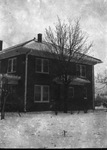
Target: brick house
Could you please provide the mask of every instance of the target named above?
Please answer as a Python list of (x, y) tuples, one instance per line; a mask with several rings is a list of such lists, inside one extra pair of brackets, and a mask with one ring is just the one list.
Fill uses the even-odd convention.
[[(56, 94), (57, 90), (55, 92), (55, 90), (53, 82), (55, 79), (54, 68), (57, 67), (57, 58), (55, 59), (51, 53), (46, 51), (47, 47), (45, 43), (43, 42), (42, 41), (42, 35), (38, 33), (38, 38), (37, 40), (33, 39), (6, 49), (2, 50), (2, 40), (0, 43), (0, 74), (3, 75), (7, 75), (13, 77), (17, 77), (18, 81), (12, 78), (8, 84), (8, 88), (10, 92), (11, 91), (10, 93), (16, 93), (16, 97), (10, 98), (7, 99), (6, 104), (11, 104), (8, 109), (10, 110), (14, 107), (10, 107), (15, 103), (17, 108), (18, 107), (19, 107), (21, 111), (41, 111), (50, 110), (50, 106), (51, 100), (53, 100)], [(94, 67), (97, 63), (101, 63), (101, 60), (85, 55), (83, 60), (81, 61), (83, 62), (76, 63), (75, 59), (72, 60), (71, 65), (71, 75), (75, 76), (75, 77), (71, 83), (68, 92), (68, 109), (70, 109), (70, 106), (75, 104), (74, 110), (75, 109), (77, 109), (78, 101), (82, 100), (81, 99), (81, 93), (85, 92), (84, 93), (84, 97), (87, 98), (88, 102), (88, 109), (94, 109)], [(59, 89), (60, 93), (59, 98), (59, 110), (62, 110), (63, 106), (63, 85), (57, 83), (57, 89)]]

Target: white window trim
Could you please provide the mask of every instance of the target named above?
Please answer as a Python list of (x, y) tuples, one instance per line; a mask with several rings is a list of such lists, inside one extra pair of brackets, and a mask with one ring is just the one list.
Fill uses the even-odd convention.
[(68, 88), (73, 90), (73, 94), (72, 98), (74, 98), (74, 87), (70, 87)]
[[(36, 73), (49, 74), (49, 60), (48, 59), (36, 58), (36, 60), (39, 59), (42, 61), (41, 67), (41, 71), (37, 71), (36, 69)], [(46, 60), (48, 61), (48, 72), (44, 72), (43, 69), (43, 61)]]
[[(15, 57), (10, 59), (8, 59), (8, 65), (9, 65), (9, 60), (11, 60), (11, 71), (8, 71), (8, 68), (7, 68), (7, 71), (8, 73), (13, 73), (17, 71), (13, 71), (13, 61), (14, 61), (14, 59), (18, 59)], [(9, 66), (8, 66), (9, 67)]]
[[(49, 85), (34, 85), (34, 103), (49, 103), (49, 97), (50, 95), (49, 96), (50, 91), (49, 88), (50, 90)], [(41, 101), (35, 101), (35, 86), (40, 86), (41, 88)], [(48, 100), (47, 101), (43, 101), (43, 87), (48, 87)]]

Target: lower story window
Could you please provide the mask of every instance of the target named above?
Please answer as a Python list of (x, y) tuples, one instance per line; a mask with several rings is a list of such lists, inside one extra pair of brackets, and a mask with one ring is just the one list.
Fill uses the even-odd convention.
[(34, 90), (34, 102), (49, 102), (49, 86), (45, 85), (35, 85)]

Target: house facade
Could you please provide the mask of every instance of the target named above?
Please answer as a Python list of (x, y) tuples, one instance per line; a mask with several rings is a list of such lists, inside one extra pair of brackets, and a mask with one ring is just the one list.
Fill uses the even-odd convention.
[[(9, 106), (6, 109), (10, 110), (18, 108), (21, 111), (45, 111), (50, 110), (50, 107), (53, 100), (58, 96), (58, 108), (59, 110), (63, 110), (64, 104), (64, 94), (63, 96), (64, 90), (63, 85), (57, 82), (54, 82), (57, 77), (56, 78), (55, 70), (57, 67), (57, 60), (50, 52), (46, 51), (47, 47), (45, 43), (43, 41), (42, 43), (42, 38), (41, 34), (38, 34), (38, 40), (33, 39), (23, 43), (14, 46), (3, 50), (1, 47), (0, 56), (0, 74), (7, 74), (11, 76), (15, 76), (19, 77), (19, 79), (16, 83), (12, 81), (8, 84), (8, 86), (9, 92), (11, 96), (7, 98), (6, 104)], [(83, 61), (78, 63), (74, 59), (71, 63), (71, 71), (70, 75), (75, 77), (70, 84), (68, 91), (68, 99), (67, 101), (68, 109), (74, 109), (74, 110), (78, 109), (78, 104), (81, 110), (82, 108), (82, 96), (87, 99), (88, 105), (88, 109), (94, 109), (94, 67), (97, 63), (101, 63), (101, 60), (85, 55)], [(0, 43), (1, 43), (2, 46), (2, 40)]]

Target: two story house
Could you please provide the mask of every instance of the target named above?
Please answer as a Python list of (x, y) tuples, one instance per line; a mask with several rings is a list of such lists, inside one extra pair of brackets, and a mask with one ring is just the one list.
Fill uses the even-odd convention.
[[(42, 35), (38, 33), (38, 37), (37, 40), (33, 39), (6, 49), (2, 50), (2, 41), (0, 41), (0, 76), (7, 76), (8, 80), (8, 88), (11, 94), (15, 93), (16, 97), (11, 97), (7, 99), (6, 104), (11, 103), (10, 107), (10, 111), (12, 109), (11, 106), (15, 103), (17, 107), (19, 107), (21, 111), (41, 111), (50, 110), (50, 104), (51, 102), (54, 98), (58, 89), (60, 91), (59, 100), (59, 110), (63, 110), (63, 97), (64, 99), (63, 92), (63, 85), (59, 82), (58, 82), (56, 77), (54, 68), (57, 67), (56, 60), (57, 62), (57, 58), (53, 57), (53, 54), (45, 50), (48, 48), (46, 43), (42, 41)], [(94, 109), (94, 67), (97, 63), (101, 63), (101, 60), (85, 55), (83, 60), (82, 61), (77, 63), (78, 62), (74, 59), (72, 60), (71, 65), (71, 75), (75, 76), (70, 85), (68, 91), (68, 109), (70, 109), (70, 106), (75, 104), (74, 110), (75, 109), (77, 109), (78, 101), (80, 104), (80, 98), (82, 93), (84, 93), (84, 97), (86, 97), (88, 101), (88, 108), (90, 109)], [(55, 92), (54, 84), (55, 80), (57, 87)]]

